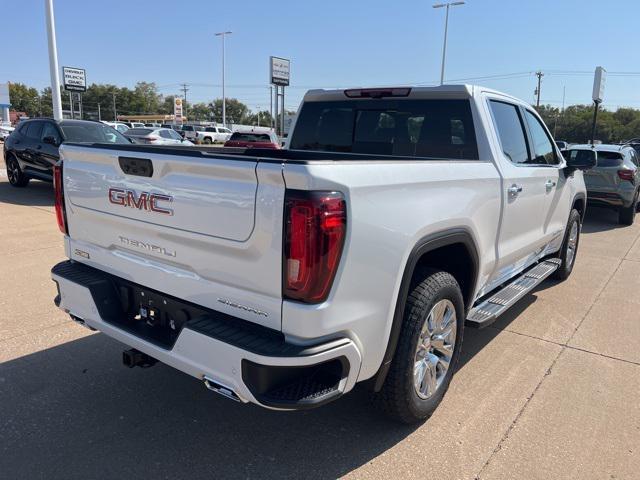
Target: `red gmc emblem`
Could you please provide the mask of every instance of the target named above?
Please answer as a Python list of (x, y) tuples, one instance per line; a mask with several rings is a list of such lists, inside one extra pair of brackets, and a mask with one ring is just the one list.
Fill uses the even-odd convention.
[(173, 202), (173, 197), (171, 196), (146, 192), (142, 192), (138, 195), (135, 191), (126, 189), (114, 188), (109, 188), (108, 195), (110, 203), (125, 207), (129, 207), (141, 210), (169, 215), (173, 215), (173, 210), (169, 208), (165, 208), (158, 205), (159, 202)]

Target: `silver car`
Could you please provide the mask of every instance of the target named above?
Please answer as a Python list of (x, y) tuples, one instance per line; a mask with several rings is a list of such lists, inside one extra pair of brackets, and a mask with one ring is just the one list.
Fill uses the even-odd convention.
[(132, 128), (125, 132), (124, 135), (132, 140), (134, 143), (152, 145), (173, 145), (192, 146), (194, 144), (188, 140), (181, 138), (183, 137), (172, 129), (162, 128)]
[(638, 206), (638, 201), (640, 189), (640, 157), (634, 148), (628, 145), (607, 145), (603, 144), (594, 146), (588, 145), (573, 145), (569, 152), (594, 148), (597, 154), (597, 167), (584, 172), (584, 178), (587, 189), (588, 203), (597, 206), (604, 206), (617, 210), (619, 215), (619, 223), (626, 225), (633, 224)]

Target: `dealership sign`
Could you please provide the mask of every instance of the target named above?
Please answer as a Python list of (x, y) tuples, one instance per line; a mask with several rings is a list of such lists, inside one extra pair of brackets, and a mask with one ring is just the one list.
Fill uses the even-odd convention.
[(86, 92), (86, 74), (84, 69), (77, 68), (71, 67), (63, 67), (63, 82), (65, 91)]
[(599, 103), (603, 102), (606, 79), (606, 71), (602, 66), (597, 66), (595, 72), (594, 79), (593, 92), (592, 97), (594, 102)]
[(282, 58), (271, 56), (270, 59), (270, 70), (271, 84), (281, 86), (288, 86), (290, 79), (290, 60)]
[(183, 104), (182, 99), (176, 97), (175, 99), (174, 97), (174, 118), (176, 122), (182, 122), (183, 120)]

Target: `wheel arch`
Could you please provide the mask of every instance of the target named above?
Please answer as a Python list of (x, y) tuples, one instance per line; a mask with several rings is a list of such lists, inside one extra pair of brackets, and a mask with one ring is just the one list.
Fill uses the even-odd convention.
[(587, 204), (586, 203), (586, 194), (583, 192), (579, 192), (574, 196), (572, 204), (572, 210), (575, 209), (580, 213), (581, 223), (583, 222), (585, 217)]
[(395, 353), (403, 321), (406, 300), (416, 278), (416, 274), (424, 267), (434, 267), (439, 268), (452, 274), (460, 284), (467, 309), (471, 306), (478, 276), (479, 266), (478, 250), (472, 233), (466, 228), (460, 227), (434, 233), (420, 239), (413, 248), (406, 262), (399, 291), (397, 296), (392, 325), (390, 331), (386, 350), (380, 367), (372, 379), (372, 389), (377, 392), (382, 388)]

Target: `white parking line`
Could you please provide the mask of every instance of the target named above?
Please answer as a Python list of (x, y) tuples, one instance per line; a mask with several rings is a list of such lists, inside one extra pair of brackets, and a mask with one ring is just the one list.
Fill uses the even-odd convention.
[(6, 169), (0, 168), (0, 178), (5, 178), (7, 177), (7, 173)]

